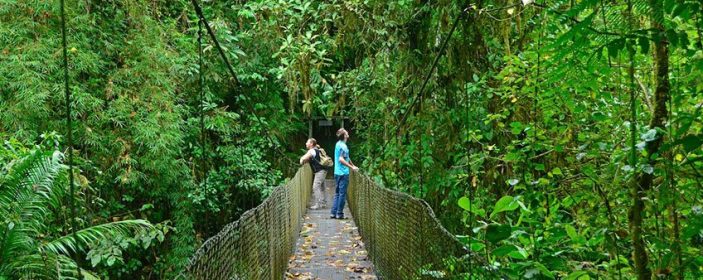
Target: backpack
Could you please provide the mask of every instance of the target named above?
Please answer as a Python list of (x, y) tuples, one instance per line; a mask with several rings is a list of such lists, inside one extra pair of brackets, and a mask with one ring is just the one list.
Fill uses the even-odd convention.
[(327, 168), (332, 167), (334, 163), (332, 159), (328, 156), (323, 148), (317, 148), (318, 151), (320, 155), (320, 159), (319, 164), (323, 167)]

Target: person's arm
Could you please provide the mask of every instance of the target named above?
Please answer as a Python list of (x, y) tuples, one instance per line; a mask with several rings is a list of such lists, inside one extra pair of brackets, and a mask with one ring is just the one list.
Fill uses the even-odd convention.
[(360, 169), (355, 165), (353, 163), (350, 158), (349, 162), (353, 167), (354, 170), (357, 171)]
[(313, 156), (312, 153), (314, 153), (314, 150), (312, 149), (310, 149), (307, 153), (300, 158), (300, 163), (301, 165), (309, 161), (310, 161)]
[(350, 158), (350, 161), (348, 162), (344, 159), (344, 155), (340, 155), (339, 159), (340, 163), (356, 171), (359, 169), (359, 168), (352, 164)]

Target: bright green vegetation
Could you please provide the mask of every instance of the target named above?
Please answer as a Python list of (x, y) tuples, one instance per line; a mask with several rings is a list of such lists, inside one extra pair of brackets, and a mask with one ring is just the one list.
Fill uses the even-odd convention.
[[(62, 235), (62, 224), (68, 216), (67, 209), (64, 205), (66, 200), (66, 166), (62, 164), (63, 156), (59, 151), (45, 152), (40, 148), (27, 151), (21, 147), (14, 146), (12, 150), (6, 150), (2, 155), (3, 160), (15, 157), (7, 167), (1, 181), (3, 186), (0, 190), (0, 215), (5, 218), (3, 232), (0, 271), (0, 276), (14, 278), (30, 279), (35, 278), (44, 279), (57, 277), (69, 279), (96, 278), (90, 271), (82, 270), (80, 278), (75, 274), (79, 273), (75, 261), (68, 257), (75, 252), (84, 252), (87, 245), (91, 247), (87, 257), (94, 266), (104, 260), (109, 266), (122, 259), (122, 250), (128, 249), (132, 245), (142, 245), (147, 249), (155, 238), (162, 241), (165, 233), (144, 220), (132, 220), (116, 221), (94, 225), (88, 228), (77, 229), (75, 240), (72, 235)], [(17, 148), (24, 151), (12, 153)]]
[[(198, 244), (265, 198), (288, 174), (287, 160), (273, 150), (282, 149), (292, 157), (301, 155), (309, 117), (348, 115), (354, 125), (350, 146), (355, 164), (385, 185), (426, 200), (447, 228), (490, 261), (493, 268), (515, 279), (614, 279), (701, 279), (703, 270), (703, 4), (694, 0), (544, 1), (526, 5), (517, 0), (456, 1), (316, 1), (308, 0), (210, 1), (201, 3), (242, 84), (235, 89), (211, 39), (204, 38), (204, 104), (198, 98), (197, 18), (189, 1), (67, 1), (69, 63), (73, 96), (77, 229), (83, 241), (73, 243), (67, 199), (65, 119), (58, 1), (0, 0), (0, 221), (0, 278), (57, 278), (57, 274), (41, 275), (58, 266), (71, 278), (75, 276), (74, 249), (79, 266), (102, 279), (170, 279), (182, 269)], [(465, 10), (421, 96), (417, 94), (460, 12)], [(205, 113), (205, 150), (200, 145), (199, 106)], [(24, 200), (32, 204), (29, 215), (16, 205)], [(263, 122), (255, 121), (249, 106)]]

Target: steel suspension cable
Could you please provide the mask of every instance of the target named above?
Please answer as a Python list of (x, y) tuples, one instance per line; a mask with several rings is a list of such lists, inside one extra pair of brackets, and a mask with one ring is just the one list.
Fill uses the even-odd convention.
[[(534, 92), (532, 114), (533, 135), (530, 141), (530, 154), (526, 161), (527, 168), (530, 168), (531, 180), (535, 181), (535, 173), (532, 169), (534, 166), (531, 161), (535, 158), (536, 154), (535, 150), (538, 139), (538, 112), (540, 89), (541, 66), (542, 58), (541, 51), (543, 36), (544, 20), (547, 14), (540, 11), (539, 14), (538, 29), (537, 44), (536, 54), (537, 53), (536, 75), (534, 78), (535, 83), (534, 88)], [(549, 193), (546, 184), (542, 184), (542, 192), (545, 198), (545, 208), (544, 227), (540, 233), (540, 237), (544, 240), (544, 235), (549, 221), (550, 211)], [(535, 238), (534, 251), (533, 259), (539, 259), (540, 253), (540, 238)], [(527, 186), (528, 181), (524, 181), (525, 185)], [(529, 133), (527, 133), (525, 137), (529, 137)]]
[[(466, 157), (467, 157), (466, 167), (467, 183), (467, 188), (469, 192), (469, 217), (468, 221), (469, 231), (469, 245), (473, 240), (473, 212), (472, 214), (473, 206), (473, 191), (472, 180), (470, 179), (471, 167), (470, 163), (471, 163), (469, 155), (470, 151), (469, 147), (470, 139), (469, 141), (470, 129), (469, 125), (471, 122), (470, 112), (471, 104), (471, 96), (468, 90), (466, 90), (466, 131), (466, 143), (464, 144)], [(469, 279), (470, 280), (473, 278), (473, 261), (471, 257), (473, 251), (471, 246), (467, 246), (470, 255), (468, 259)]]
[(198, 105), (199, 115), (201, 154), (201, 165), (202, 179), (205, 185), (207, 180), (206, 171), (206, 156), (205, 137), (204, 114), (204, 92), (203, 61), (202, 38), (202, 22), (200, 19), (198, 22), (198, 36), (197, 41), (198, 45), (199, 65), (199, 80), (198, 84), (199, 96), (199, 103)]
[[(441, 57), (444, 53), (453, 34), (465, 10), (462, 10), (455, 19), (446, 38), (442, 44), (429, 70), (425, 76), (424, 80), (418, 93), (414, 98), (409, 108), (405, 112), (396, 130), (396, 140), (400, 132), (409, 114), (424, 96), (424, 90)], [(422, 197), (424, 193), (424, 184), (423, 180), (424, 174), (424, 165), (423, 160), (425, 149), (425, 147), (423, 139), (421, 135), (420, 142), (419, 157), (418, 164), (420, 167), (420, 176), (418, 182), (418, 192)], [(425, 236), (421, 233), (420, 240), (424, 247), (426, 247)], [(385, 146), (391, 141), (387, 141), (382, 147), (381, 151), (385, 150)]]
[[(240, 92), (242, 86), (227, 56), (221, 46), (215, 34), (207, 20), (197, 0), (191, 0), (191, 2), (199, 19), (205, 27), (219, 54), (229, 73), (233, 80), (233, 85), (236, 91)], [(246, 101), (246, 96), (243, 95), (243, 102), (248, 112), (263, 128), (265, 124), (257, 115), (252, 105)], [(279, 146), (274, 145), (275, 149), (284, 159), (288, 161), (289, 165), (294, 165), (293, 161), (285, 155), (285, 153), (281, 151)], [(268, 130), (267, 129), (264, 135), (272, 145), (275, 143)]]
[[(467, 11), (464, 8), (457, 16), (454, 21), (446, 38), (443, 42), (435, 57), (434, 61), (424, 79), (419, 92), (413, 99), (409, 108), (404, 113), (396, 130), (395, 137), (396, 141), (400, 141), (399, 136), (401, 130), (406, 120), (408, 115), (414, 108), (423, 95), (424, 90), (436, 67), (448, 44), (448, 42), (451, 38), (462, 16)], [(418, 163), (421, 169), (421, 173), (418, 182), (418, 189), (420, 194), (423, 194), (423, 183), (424, 167), (422, 163), (424, 148), (422, 137), (420, 141), (421, 142), (419, 162)], [(382, 146), (380, 151), (385, 151), (386, 146), (390, 141), (386, 141)], [(424, 235), (420, 237), (423, 245), (425, 244)]]
[[(396, 130), (396, 139), (398, 139), (400, 132), (407, 119), (408, 115), (414, 108), (419, 101), (419, 97), (423, 96), (424, 90), (436, 67), (440, 59), (448, 45), (448, 41), (451, 39), (455, 29), (463, 15), (467, 12), (468, 8), (463, 9), (453, 22), (447, 37), (443, 42), (435, 57), (431, 66), (424, 79), (420, 89), (419, 93), (414, 96), (410, 106), (403, 114)], [(380, 151), (384, 151), (387, 145), (391, 141), (386, 141), (381, 147)], [(411, 90), (412, 95), (413, 90)]]
[[(620, 260), (619, 258), (620, 254), (618, 243), (618, 237), (613, 229), (610, 232), (613, 239), (614, 248), (615, 252), (615, 259), (617, 262), (619, 264)], [(600, 0), (601, 10), (601, 15), (603, 20), (603, 24), (606, 32), (609, 32), (608, 22), (607, 20), (605, 2), (604, 0)], [(611, 222), (611, 226), (616, 227), (612, 213), (610, 209), (609, 200), (605, 199), (606, 206), (606, 210), (608, 214), (608, 218)], [(617, 265), (618, 273), (618, 280), (622, 279), (621, 265), (619, 265)], [(610, 55), (608, 55), (608, 67), (613, 68), (612, 60)], [(621, 83), (621, 78), (620, 74), (618, 74), (618, 83)], [(620, 73), (620, 69), (619, 68), (617, 73)], [(604, 198), (606, 193), (603, 193)], [(547, 8), (543, 10), (548, 10)]]
[(445, 52), (447, 46), (450, 39), (451, 39), (455, 29), (463, 15), (466, 10), (462, 10), (458, 16), (456, 17), (446, 38), (440, 48), (430, 68), (425, 77), (418, 94), (414, 96), (414, 98), (410, 106), (403, 116), (399, 125), (399, 129), (403, 126), (408, 116), (409, 112), (411, 112), (419, 101), (421, 97), (424, 97), (424, 90), (436, 67), (440, 59)]
[[(630, 147), (631, 151), (630, 156), (630, 162), (633, 174), (633, 180), (637, 181), (637, 165), (638, 161), (637, 156), (636, 142), (637, 136), (637, 114), (636, 101), (637, 95), (635, 89), (635, 77), (634, 58), (634, 54), (631, 50), (629, 53), (629, 63), (628, 72), (630, 95), (629, 105), (630, 109)], [(635, 195), (638, 195), (641, 190), (639, 186), (636, 186), (637, 190)], [(631, 12), (632, 6), (629, 0), (628, 3), (628, 8)], [(630, 25), (630, 29), (632, 29), (632, 19), (629, 19)]]
[(227, 68), (229, 73), (234, 81), (235, 86), (239, 86), (241, 85), (229, 60), (221, 46), (209, 24), (206, 19), (199, 5), (197, 0), (193, 0), (191, 1), (194, 6), (196, 13), (199, 18), (199, 22), (203, 23), (208, 33), (212, 39), (224, 63)]
[[(200, 186), (205, 189), (207, 185), (207, 178), (208, 176), (206, 143), (204, 119), (204, 76), (202, 40), (202, 20), (198, 19), (198, 35), (197, 39), (198, 49), (198, 89), (199, 93), (198, 108), (199, 118), (201, 151), (200, 162), (201, 176)], [(205, 231), (207, 232), (207, 227), (209, 224), (209, 217), (206, 212), (204, 216)]]
[[(70, 89), (68, 65), (67, 50), (67, 44), (65, 8), (64, 0), (60, 0), (60, 22), (62, 37), (63, 72), (64, 80), (66, 124), (68, 152), (68, 160), (69, 192), (69, 206), (71, 214), (71, 227), (72, 237), (76, 243), (76, 248), (73, 253), (77, 255), (80, 241), (77, 237), (76, 228), (76, 214), (74, 196), (75, 193), (73, 167), (73, 148), (71, 106), (71, 93)], [(77, 277), (81, 276), (81, 270), (76, 259)]]
[[(674, 242), (679, 238), (678, 213), (676, 210), (679, 194), (676, 192), (676, 188), (674, 164), (676, 149), (672, 148), (668, 155), (667, 164), (666, 178), (669, 192), (672, 197), (671, 206), (672, 218), (674, 221), (674, 225), (672, 225), (672, 231), (674, 231)], [(667, 140), (673, 147), (674, 138), (673, 123), (672, 119), (674, 107), (673, 106), (674, 93), (678, 90), (678, 84), (679, 80), (678, 78), (679, 72), (672, 71), (672, 73), (674, 84), (673, 88), (674, 88), (668, 101), (667, 119), (668, 123), (668, 131)], [(674, 270), (679, 278), (682, 279), (683, 270), (681, 266), (682, 262), (682, 256), (680, 244), (672, 244), (674, 248), (672, 250), (676, 256), (676, 267)]]

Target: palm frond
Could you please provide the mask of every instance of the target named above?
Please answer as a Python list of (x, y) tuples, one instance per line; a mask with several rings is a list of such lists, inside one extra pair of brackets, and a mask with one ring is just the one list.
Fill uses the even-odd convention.
[(81, 277), (77, 277), (78, 273), (78, 268), (74, 260), (65, 255), (48, 253), (46, 254), (35, 253), (21, 256), (8, 262), (7, 266), (11, 271), (4, 272), (20, 279), (52, 279), (67, 280), (90, 279), (99, 279), (95, 274), (87, 270), (81, 269)]
[(49, 252), (57, 254), (64, 254), (68, 255), (74, 252), (83, 250), (86, 245), (94, 243), (102, 239), (114, 239), (120, 237), (126, 238), (146, 231), (155, 229), (152, 224), (144, 220), (127, 220), (103, 224), (80, 230), (76, 233), (78, 244), (72, 235), (63, 236), (52, 241), (41, 245), (38, 249), (43, 252)]
[(60, 152), (56, 151), (50, 154), (47, 152), (35, 151), (29, 156), (20, 160), (11, 170), (6, 177), (2, 188), (0, 188), (0, 205), (5, 216), (13, 216), (18, 215), (22, 221), (32, 221), (38, 224), (42, 224), (50, 208), (60, 206), (59, 199), (64, 193), (63, 189), (54, 186), (54, 181), (65, 167), (62, 163), (63, 156)]
[(47, 242), (40, 237), (46, 235), (47, 220), (51, 215), (52, 210), (62, 207), (62, 201), (67, 194), (64, 184), (58, 184), (65, 176), (66, 166), (62, 164), (63, 154), (57, 151), (49, 152), (35, 151), (11, 163), (6, 175), (0, 178), (0, 215), (8, 218), (4, 223), (3, 238), (0, 242), (0, 278), (6, 276), (12, 279), (97, 279), (97, 276), (86, 270), (81, 270), (81, 275), (78, 275), (78, 265), (69, 257), (71, 253), (81, 251), (102, 239), (125, 238), (145, 233), (146, 231), (156, 229), (146, 220), (128, 220), (93, 226), (76, 232), (77, 240), (71, 235), (60, 237)]

